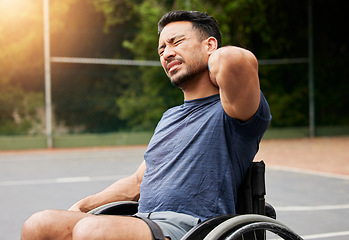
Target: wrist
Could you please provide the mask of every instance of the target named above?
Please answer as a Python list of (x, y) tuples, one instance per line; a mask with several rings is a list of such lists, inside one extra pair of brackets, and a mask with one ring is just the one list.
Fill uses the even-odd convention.
[(73, 205), (69, 210), (74, 211), (87, 212), (95, 208), (96, 207), (94, 202), (91, 198), (91, 196), (89, 196), (87, 197), (82, 199)]

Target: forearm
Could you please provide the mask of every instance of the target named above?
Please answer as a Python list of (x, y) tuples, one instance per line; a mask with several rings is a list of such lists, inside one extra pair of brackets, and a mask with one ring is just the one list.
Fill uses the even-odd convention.
[(143, 161), (135, 173), (128, 177), (119, 180), (114, 183), (102, 191), (96, 194), (87, 197), (74, 204), (69, 210), (76, 211), (87, 212), (95, 208), (108, 203), (119, 201), (137, 201), (140, 196), (140, 187), (144, 174), (146, 167), (145, 161)]
[(133, 174), (132, 176), (119, 180), (114, 183), (102, 191), (98, 193), (89, 196), (81, 200), (72, 206), (69, 210), (76, 211), (87, 212), (95, 208), (100, 206), (111, 202), (122, 201), (136, 201), (139, 199), (140, 189), (140, 184), (137, 179)]

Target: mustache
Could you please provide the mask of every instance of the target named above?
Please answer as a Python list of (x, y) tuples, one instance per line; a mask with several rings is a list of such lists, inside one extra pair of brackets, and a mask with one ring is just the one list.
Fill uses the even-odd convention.
[(169, 66), (172, 67), (170, 66), (177, 62), (182, 63), (184, 63), (184, 60), (181, 58), (174, 58), (172, 59), (171, 59), (167, 61), (166, 62), (165, 67), (167, 71), (169, 68)]

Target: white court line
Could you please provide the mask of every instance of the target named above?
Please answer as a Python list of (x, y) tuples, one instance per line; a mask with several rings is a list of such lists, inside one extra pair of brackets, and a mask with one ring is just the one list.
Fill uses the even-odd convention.
[(271, 165), (267, 166), (267, 169), (282, 171), (285, 171), (298, 173), (312, 175), (324, 177), (340, 179), (345, 180), (349, 180), (349, 176), (347, 175), (338, 174), (322, 172), (318, 171), (301, 169), (289, 167), (277, 166), (269, 166)]
[(86, 176), (84, 177), (76, 177), (60, 178), (56, 178), (55, 181), (57, 183), (64, 183), (81, 182), (89, 182), (91, 181), (91, 177)]
[(333, 210), (342, 209), (349, 209), (349, 204), (341, 204), (339, 205), (331, 205), (313, 206), (284, 206), (274, 207), (276, 211), (315, 211)]
[(90, 176), (74, 177), (61, 178), (47, 179), (27, 180), (20, 180), (4, 181), (0, 181), (0, 186), (12, 186), (33, 185), (51, 184), (64, 183), (68, 183), (87, 182), (108, 181), (114, 181), (118, 179), (125, 177), (129, 175), (115, 175), (113, 176), (106, 176), (88, 177)]
[(349, 231), (345, 231), (341, 232), (337, 232), (327, 233), (319, 234), (307, 235), (301, 237), (305, 240), (312, 239), (328, 238), (331, 237), (345, 236), (349, 235)]
[[(319, 234), (305, 235), (301, 236), (304, 240), (313, 239), (329, 238), (334, 237), (345, 236), (349, 235), (349, 231), (343, 231), (341, 232), (337, 232), (325, 233)], [(276, 239), (269, 239), (271, 240), (275, 240), (280, 239), (278, 238)]]

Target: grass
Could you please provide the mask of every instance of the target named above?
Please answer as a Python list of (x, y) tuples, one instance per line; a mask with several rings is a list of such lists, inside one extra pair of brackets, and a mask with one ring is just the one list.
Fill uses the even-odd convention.
[[(132, 145), (144, 145), (148, 143), (152, 135), (152, 132), (130, 132), (128, 133), (91, 134), (82, 134), (60, 135), (55, 135), (53, 138), (53, 147), (56, 148), (91, 147), (113, 146)], [(46, 141), (46, 137), (42, 135), (38, 136), (0, 136), (0, 150), (14, 150), (37, 149), (43, 149), (47, 148)], [(263, 139), (274, 139), (297, 138), (309, 137), (309, 131), (307, 127), (299, 127), (295, 128), (269, 128)], [(316, 136), (320, 137), (327, 136), (349, 136), (349, 126), (343, 126), (339, 127), (318, 127), (316, 130)]]
[[(286, 128), (269, 128), (265, 134), (263, 139), (279, 139), (298, 138), (302, 138), (309, 137), (309, 128), (307, 127), (290, 127)], [(316, 128), (316, 134), (315, 132), (316, 137), (322, 137), (329, 136), (327, 137), (336, 136), (348, 136), (349, 134), (349, 126), (322, 126)]]

